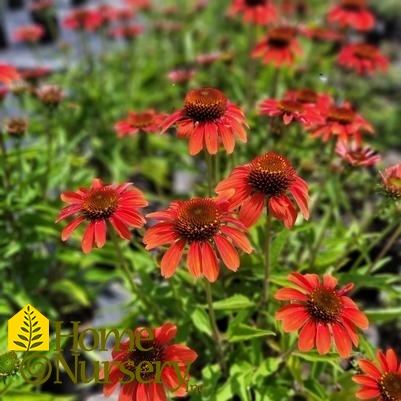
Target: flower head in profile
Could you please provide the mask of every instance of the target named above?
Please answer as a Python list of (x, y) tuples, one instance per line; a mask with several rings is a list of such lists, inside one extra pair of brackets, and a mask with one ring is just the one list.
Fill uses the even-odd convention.
[(127, 118), (116, 123), (114, 127), (119, 137), (124, 137), (130, 135), (135, 135), (140, 132), (153, 133), (159, 131), (161, 122), (165, 117), (165, 115), (161, 113), (157, 113), (152, 109), (141, 112), (129, 112)]
[(337, 279), (328, 274), (324, 275), (322, 280), (315, 274), (290, 273), (289, 280), (298, 288), (281, 288), (275, 294), (275, 299), (282, 301), (289, 301), (290, 303), (281, 308), (276, 314), (276, 319), (283, 321), (283, 331), (288, 332), (299, 331), (298, 342), (299, 351), (307, 352), (315, 346), (320, 354), (325, 354), (329, 352), (332, 346), (332, 337), (335, 347), (342, 358), (348, 358), (352, 350), (352, 345), (358, 346), (359, 341), (356, 328), (364, 329), (368, 328), (368, 321), (365, 315), (359, 310), (357, 306), (346, 294), (353, 288), (353, 284), (348, 284), (341, 289), (337, 289)]
[(262, 57), (262, 62), (273, 65), (277, 67), (281, 67), (285, 65), (293, 65), (296, 56), (300, 55), (303, 52), (297, 39), (297, 34), (298, 30), (296, 28), (288, 26), (279, 26), (273, 28), (268, 32), (267, 36), (257, 43), (252, 52), (252, 57)]
[(311, 130), (313, 138), (322, 137), (323, 142), (327, 142), (331, 137), (336, 136), (339, 141), (346, 142), (353, 140), (359, 147), (362, 142), (362, 135), (361, 130), (372, 134), (374, 131), (372, 125), (366, 121), (364, 117), (355, 111), (349, 102), (345, 102), (341, 105), (333, 104), (327, 106), (326, 110), (321, 109), (323, 114), (325, 115), (325, 122), (312, 128)]
[(94, 31), (102, 26), (104, 22), (104, 19), (101, 12), (98, 10), (92, 9), (78, 8), (70, 11), (68, 15), (64, 18), (63, 23), (64, 27), (68, 29), (74, 30), (89, 31)]
[(8, 119), (4, 127), (5, 132), (9, 135), (17, 138), (22, 136), (26, 133), (28, 126), (28, 120), (22, 117), (13, 117), (9, 119)]
[(46, 84), (39, 86), (35, 91), (36, 96), (40, 99), (43, 104), (50, 107), (54, 107), (58, 106), (60, 102), (64, 99), (65, 95), (62, 88), (60, 86), (53, 84)]
[(221, 181), (216, 187), (216, 192), (235, 191), (234, 194), (230, 200), (234, 207), (241, 206), (239, 217), (242, 222), (248, 227), (254, 224), (258, 219), (262, 213), (265, 206), (267, 205), (271, 215), (282, 221), (287, 228), (291, 228), (295, 223), (298, 213), (296, 209), (288, 195), (291, 194), (305, 219), (309, 219), (308, 201), (309, 199), (307, 183), (297, 175), (296, 171), (287, 158), (279, 154), (273, 153), (267, 153), (254, 159), (250, 163), (234, 168), (229, 177)]
[(299, 101), (290, 99), (284, 99), (280, 100), (276, 99), (266, 99), (259, 104), (260, 110), (259, 114), (266, 115), (273, 117), (282, 117), (284, 124), (288, 125), (295, 119), (305, 126), (309, 126), (317, 124), (324, 121), (318, 108), (313, 104), (303, 103)]
[(145, 224), (145, 219), (137, 209), (148, 205), (141, 191), (135, 188), (130, 188), (131, 183), (126, 183), (118, 185), (104, 185), (100, 179), (94, 178), (90, 188), (81, 188), (76, 191), (66, 191), (61, 194), (61, 199), (70, 205), (64, 207), (57, 218), (56, 223), (68, 217), (75, 215), (75, 218), (62, 230), (61, 238), (64, 242), (69, 238), (74, 230), (83, 222), (87, 222), (88, 224), (82, 238), (81, 245), (84, 253), (88, 253), (93, 249), (94, 243), (99, 248), (103, 247), (106, 241), (107, 223), (108, 221), (121, 238), (130, 240), (132, 236), (129, 226), (140, 228)]
[(383, 55), (376, 46), (370, 44), (360, 43), (358, 44), (350, 44), (346, 45), (341, 49), (337, 59), (338, 64), (354, 71), (360, 75), (370, 75), (379, 70), (384, 72), (388, 69), (389, 63), (388, 58)]
[(231, 6), (229, 10), (229, 15), (242, 14), (244, 22), (251, 23), (258, 25), (266, 25), (276, 20), (278, 15), (277, 10), (271, 0), (232, 0)]
[(396, 200), (401, 199), (401, 163), (398, 163), (387, 168), (382, 172), (380, 173), (382, 182), (383, 189), (388, 196)]
[(15, 40), (19, 42), (30, 43), (34, 43), (38, 42), (43, 36), (44, 34), (44, 30), (41, 25), (35, 24), (29, 24), (31, 25), (22, 26), (18, 28), (13, 32), (13, 36)]
[(174, 274), (186, 248), (188, 249), (186, 260), (190, 273), (197, 278), (203, 275), (208, 281), (213, 282), (217, 279), (219, 273), (218, 258), (222, 260), (223, 264), (232, 271), (236, 271), (240, 264), (239, 256), (235, 246), (248, 254), (253, 250), (245, 234), (246, 228), (239, 220), (234, 217), (228, 201), (223, 197), (219, 198), (194, 198), (187, 201), (173, 201), (167, 210), (148, 214), (147, 217), (160, 221), (147, 230), (143, 240), (148, 250), (167, 244), (172, 244), (164, 254), (161, 260), (161, 272), (164, 277), (169, 278)]
[[(105, 381), (102, 393), (108, 398), (121, 383), (118, 401), (167, 401), (166, 390), (172, 391), (173, 396), (186, 396), (186, 382), (189, 378), (189, 370), (191, 365), (197, 358), (197, 353), (187, 346), (180, 344), (170, 344), (177, 332), (177, 326), (171, 323), (166, 323), (159, 327), (151, 330), (139, 327), (134, 331), (135, 337), (140, 336), (139, 340), (141, 347), (136, 349), (129, 339), (120, 343), (118, 347), (113, 349), (112, 354), (113, 359), (109, 365), (111, 368), (109, 372), (103, 370), (100, 374), (100, 378)], [(124, 370), (130, 372), (130, 375), (119, 368), (124, 365)], [(156, 371), (159, 367), (161, 372)], [(137, 375), (140, 375), (139, 381)]]
[(368, 147), (359, 146), (354, 142), (348, 143), (339, 141), (336, 145), (336, 152), (345, 162), (354, 167), (368, 167), (373, 166), (380, 162), (381, 158), (375, 151)]
[(180, 68), (174, 69), (170, 71), (167, 73), (167, 77), (171, 82), (176, 83), (183, 83), (191, 81), (195, 76), (197, 72), (198, 71), (194, 68), (189, 67), (187, 68)]
[(16, 68), (10, 65), (6, 64), (0, 64), (0, 82), (2, 82), (8, 85), (14, 81), (21, 79), (21, 77), (19, 73), (16, 69)]
[(198, 154), (204, 147), (209, 154), (217, 154), (221, 143), (229, 155), (233, 152), (235, 145), (235, 136), (242, 142), (247, 142), (247, 134), (245, 128), (247, 124), (245, 117), (241, 109), (236, 105), (230, 102), (220, 90), (214, 88), (204, 87), (205, 88), (195, 89), (188, 92), (184, 101), (184, 107), (170, 115), (162, 124), (162, 130), (165, 131), (174, 124), (177, 124), (177, 136), (180, 138), (189, 138), (189, 152), (192, 156)]
[(327, 14), (327, 20), (332, 23), (335, 23), (341, 27), (348, 27), (362, 31), (369, 31), (375, 26), (375, 16), (369, 9), (366, 3), (366, 0), (339, 0), (338, 4), (332, 7)]
[(352, 380), (363, 387), (355, 394), (357, 398), (365, 400), (388, 401), (401, 401), (401, 365), (394, 350), (391, 348), (384, 353), (381, 349), (377, 353), (377, 359), (378, 363), (374, 363), (370, 360), (364, 359), (359, 360), (359, 366), (362, 371), (362, 374), (357, 374), (352, 377)]

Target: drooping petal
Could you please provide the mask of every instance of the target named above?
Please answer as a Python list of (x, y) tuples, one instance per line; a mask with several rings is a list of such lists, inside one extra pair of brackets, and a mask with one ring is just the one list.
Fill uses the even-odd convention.
[(313, 348), (314, 344), (315, 344), (316, 330), (316, 324), (314, 321), (310, 320), (311, 321), (307, 322), (301, 330), (299, 334), (298, 343), (298, 347), (300, 351), (305, 352), (306, 352)]
[(220, 235), (216, 234), (214, 238), (215, 243), (223, 262), (230, 270), (235, 271), (239, 268), (240, 262), (238, 253), (231, 243), (227, 239)]
[(335, 344), (339, 354), (342, 358), (346, 358), (350, 355), (352, 348), (352, 343), (350, 337), (345, 329), (339, 324), (335, 323), (333, 324), (332, 325), (332, 330)]
[(187, 256), (187, 263), (189, 270), (191, 273), (195, 278), (199, 278), (201, 276), (202, 272), (202, 256), (200, 250), (199, 242), (195, 241), (190, 244)]
[(253, 249), (248, 239), (244, 233), (234, 228), (227, 226), (222, 226), (221, 228), (221, 232), (222, 232), (232, 239), (235, 244), (240, 247), (243, 251), (247, 253), (251, 253)]
[(329, 352), (331, 345), (331, 337), (329, 327), (325, 324), (321, 323), (317, 323), (316, 330), (316, 346), (319, 353), (320, 354), (326, 354)]
[(66, 241), (71, 235), (74, 230), (85, 220), (85, 217), (81, 216), (72, 221), (62, 230), (61, 237), (62, 241)]
[(124, 222), (119, 219), (115, 214), (108, 219), (114, 228), (121, 238), (123, 238), (129, 240), (133, 237), (130, 231)]
[(203, 274), (209, 282), (215, 282), (218, 276), (219, 272), (217, 258), (215, 253), (209, 242), (203, 241), (200, 245), (201, 253), (203, 258), (202, 263), (202, 270)]
[(263, 209), (265, 205), (265, 195), (258, 193), (253, 195), (246, 200), (244, 202), (241, 208), (239, 215), (239, 219), (243, 222), (246, 227), (249, 227), (256, 223), (262, 213)]
[(173, 244), (165, 253), (162, 258), (161, 263), (161, 273), (163, 277), (168, 278), (172, 276), (175, 272), (180, 260), (181, 260), (186, 243), (186, 240), (180, 240)]
[(89, 253), (93, 248), (95, 236), (95, 227), (94, 222), (90, 222), (87, 227), (84, 233), (81, 241), (81, 245), (82, 249), (85, 254)]
[(102, 248), (104, 245), (106, 241), (106, 224), (104, 220), (103, 219), (101, 220), (97, 220), (93, 222), (94, 226), (94, 234), (95, 242), (98, 248)]

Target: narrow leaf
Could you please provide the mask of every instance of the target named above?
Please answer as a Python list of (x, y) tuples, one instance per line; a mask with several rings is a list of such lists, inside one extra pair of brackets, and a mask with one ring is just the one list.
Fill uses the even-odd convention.
[(19, 341), (13, 341), (15, 344), (26, 349), (27, 347), (25, 344)]
[(25, 341), (29, 341), (28, 338), (27, 338), (23, 335), (18, 334), (18, 337), (23, 340)]
[(37, 334), (39, 335), (35, 335), (32, 339), (32, 341), (39, 339), (42, 335), (43, 334)]
[(44, 343), (42, 342), (39, 342), (35, 343), (31, 345), (31, 349), (41, 345), (42, 344)]

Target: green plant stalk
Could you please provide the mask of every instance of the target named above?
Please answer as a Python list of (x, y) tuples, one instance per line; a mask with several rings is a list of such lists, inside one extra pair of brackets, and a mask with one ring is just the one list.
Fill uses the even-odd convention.
[(52, 129), (53, 123), (52, 125), (53, 119), (53, 110), (50, 108), (46, 114), (45, 134), (46, 136), (46, 163), (44, 179), (43, 186), (43, 196), (46, 197), (46, 194), (49, 187), (49, 183), (53, 162), (53, 151), (54, 143)]
[(225, 362), (222, 344), (222, 339), (219, 330), (217, 326), (215, 312), (213, 306), (213, 302), (211, 284), (205, 278), (205, 290), (208, 308), (209, 318), (212, 330), (212, 336), (217, 348), (218, 363), (224, 375), (226, 375), (227, 371), (227, 367)]
[(11, 185), (9, 179), (10, 176), (11, 178), (11, 174), (8, 163), (8, 156), (6, 148), (4, 141), (4, 133), (0, 131), (0, 147), (2, 158), (3, 164), (2, 162), (3, 172), (2, 176), (3, 180), (3, 184), (6, 190), (10, 189)]
[(158, 308), (153, 305), (143, 293), (134, 281), (132, 276), (130, 270), (127, 265), (120, 244), (119, 239), (113, 229), (110, 229), (109, 232), (116, 252), (118, 264), (123, 274), (126, 278), (129, 284), (132, 293), (140, 300), (147, 311), (151, 311), (159, 322), (162, 321), (160, 312)]

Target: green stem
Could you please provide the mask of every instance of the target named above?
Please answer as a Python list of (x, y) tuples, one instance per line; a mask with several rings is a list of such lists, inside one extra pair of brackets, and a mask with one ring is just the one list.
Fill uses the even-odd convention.
[(213, 165), (213, 160), (211, 155), (205, 149), (205, 156), (207, 167), (207, 180), (208, 196), (211, 197), (213, 192), (213, 188), (215, 183), (215, 179)]
[(218, 362), (224, 376), (227, 372), (227, 367), (225, 362), (222, 344), (222, 339), (217, 325), (215, 312), (213, 306), (213, 302), (211, 285), (209, 281), (205, 280), (205, 288), (208, 310), (209, 318), (212, 330), (212, 336), (215, 343), (217, 347), (217, 352)]
[(3, 184), (6, 190), (8, 190), (11, 186), (9, 179), (11, 176), (11, 172), (9, 168), (8, 161), (8, 156), (6, 148), (4, 141), (4, 133), (0, 131), (0, 147), (2, 158), (3, 163), (2, 164), (3, 172), (2, 176), (3, 180)]
[(160, 312), (157, 307), (154, 306), (143, 293), (135, 282), (133, 278), (129, 268), (124, 257), (122, 248), (121, 247), (119, 239), (113, 229), (110, 229), (109, 232), (116, 252), (118, 263), (124, 276), (125, 276), (129, 284), (132, 293), (140, 300), (147, 311), (152, 311), (157, 320), (161, 323), (161, 316)]
[(46, 197), (47, 190), (49, 186), (50, 177), (52, 168), (53, 160), (53, 146), (54, 140), (53, 142), (52, 123), (52, 115), (53, 117), (52, 109), (50, 109), (46, 116), (46, 122), (45, 126), (46, 136), (46, 163), (44, 180), (43, 187), (43, 196)]
[(260, 309), (259, 307), (260, 312), (258, 322), (259, 324), (263, 324), (264, 319), (262, 319), (263, 313), (267, 308), (268, 304), (270, 286), (269, 283), (269, 279), (271, 266), (270, 259), (271, 237), (271, 226), (272, 220), (271, 216), (269, 212), (268, 205), (266, 205), (265, 235), (264, 256), (264, 273), (263, 284), (262, 295), (260, 303)]

